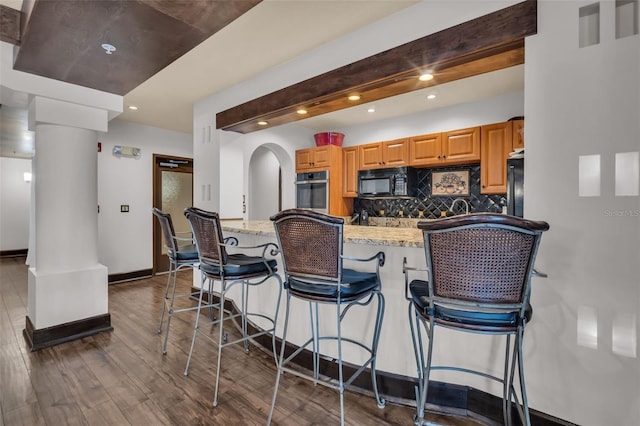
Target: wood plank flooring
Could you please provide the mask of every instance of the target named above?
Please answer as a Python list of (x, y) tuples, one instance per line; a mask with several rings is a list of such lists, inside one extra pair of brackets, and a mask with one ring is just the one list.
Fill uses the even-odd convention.
[[(162, 337), (156, 334), (166, 275), (109, 286), (109, 307), (114, 331), (33, 352), (29, 351), (22, 335), (27, 311), (27, 268), (22, 257), (0, 259), (0, 426), (35, 425), (264, 425), (268, 417), (276, 371), (272, 356), (253, 346), (247, 355), (240, 344), (223, 350), (219, 406), (212, 408), (216, 357), (215, 345), (202, 337), (197, 341), (188, 377), (183, 376), (196, 313), (189, 312), (173, 315), (167, 355), (161, 353)], [(318, 425), (339, 424), (339, 401), (337, 392), (285, 374), (282, 378), (273, 425)], [(413, 408), (388, 403), (385, 409), (378, 409), (373, 398), (347, 392), (345, 399), (345, 416), (349, 425), (413, 425)], [(431, 414), (427, 417), (433, 425), (469, 426), (481, 424), (474, 419)], [(185, 271), (179, 277), (181, 291), (188, 291), (191, 284), (191, 271)]]

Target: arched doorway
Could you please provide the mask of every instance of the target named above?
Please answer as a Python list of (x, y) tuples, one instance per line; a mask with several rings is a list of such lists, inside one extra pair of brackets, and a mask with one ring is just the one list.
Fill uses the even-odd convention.
[(273, 151), (263, 144), (252, 153), (249, 165), (249, 199), (247, 200), (249, 220), (269, 220), (270, 216), (278, 212), (282, 209), (282, 173), (279, 160)]

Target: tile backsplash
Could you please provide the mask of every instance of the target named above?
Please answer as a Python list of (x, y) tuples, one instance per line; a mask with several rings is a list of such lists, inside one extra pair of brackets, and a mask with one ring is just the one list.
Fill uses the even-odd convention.
[[(418, 218), (435, 219), (441, 217), (441, 212), (447, 212), (456, 198), (464, 198), (469, 204), (470, 212), (491, 212), (500, 213), (506, 204), (506, 194), (485, 195), (480, 193), (480, 165), (473, 166), (460, 166), (432, 169), (418, 169), (418, 177), (419, 181), (418, 196), (414, 198), (382, 198), (378, 199), (368, 198), (356, 198), (354, 202), (354, 212), (366, 210), (371, 218), (387, 217), (392, 218)], [(431, 191), (432, 185), (432, 172), (469, 170), (469, 196), (433, 196)], [(465, 212), (464, 203), (457, 202), (453, 213), (460, 214)]]

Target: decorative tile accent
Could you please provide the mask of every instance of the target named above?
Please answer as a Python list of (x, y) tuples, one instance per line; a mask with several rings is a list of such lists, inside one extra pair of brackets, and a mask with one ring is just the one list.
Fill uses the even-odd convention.
[[(506, 194), (490, 195), (480, 194), (480, 165), (473, 166), (459, 166), (434, 169), (418, 169), (418, 195), (414, 198), (398, 198), (374, 199), (356, 198), (354, 204), (354, 211), (366, 210), (371, 218), (380, 217), (407, 218), (421, 218), (420, 211), (425, 219), (435, 219), (441, 217), (441, 211), (447, 215), (460, 214), (466, 213), (464, 203), (459, 202), (455, 205), (453, 213), (448, 211), (456, 197), (464, 199), (469, 203), (470, 212), (489, 212), (500, 213), (506, 204)], [(432, 185), (431, 176), (434, 170), (440, 172), (452, 170), (459, 170), (469, 168), (469, 183), (470, 195), (462, 197), (431, 196), (431, 189)]]

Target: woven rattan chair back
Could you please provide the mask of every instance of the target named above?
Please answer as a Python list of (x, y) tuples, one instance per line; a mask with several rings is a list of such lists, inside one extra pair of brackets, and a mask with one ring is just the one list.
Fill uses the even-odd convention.
[(156, 208), (152, 208), (152, 212), (157, 218), (160, 225), (162, 231), (163, 239), (165, 245), (168, 250), (172, 250), (174, 254), (178, 252), (178, 248), (177, 240), (175, 238), (175, 232), (170, 214), (164, 212)]
[(285, 270), (290, 275), (297, 275), (314, 278), (338, 280), (341, 269), (340, 257), (342, 253), (342, 233), (344, 220), (340, 218), (323, 216), (319, 215), (312, 211), (295, 209), (291, 209), (280, 213), (273, 218), (278, 238)]
[(430, 282), (435, 298), (499, 305), (503, 304), (516, 305), (528, 302), (528, 285), (543, 226), (538, 222), (496, 214), (477, 214), (437, 223), (421, 223), (418, 227), (423, 228)]
[(513, 229), (502, 229), (489, 226), (482, 226), (426, 235), (430, 249), (434, 296), (478, 302), (501, 303), (519, 303), (523, 301), (524, 291), (528, 269), (535, 241), (534, 235), (524, 234)]
[(218, 265), (226, 265), (228, 258), (227, 253), (223, 245), (224, 243), (222, 231), (218, 214), (214, 212), (210, 212), (196, 208), (190, 207), (185, 210), (185, 215), (190, 222), (194, 237), (201, 261), (209, 262)]

